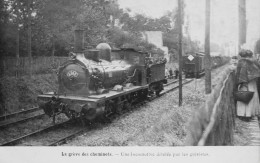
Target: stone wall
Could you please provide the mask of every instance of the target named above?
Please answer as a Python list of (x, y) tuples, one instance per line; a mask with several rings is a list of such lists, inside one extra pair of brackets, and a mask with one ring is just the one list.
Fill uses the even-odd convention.
[(231, 68), (226, 70), (221, 79), (218, 85), (215, 86), (211, 94), (207, 96), (205, 104), (200, 107), (198, 112), (194, 114), (192, 119), (189, 124), (189, 131), (186, 142), (186, 145), (208, 145), (212, 146), (221, 145), (233, 145), (233, 135), (235, 115), (235, 104), (233, 94), (234, 83), (235, 79), (235, 75), (234, 68)]

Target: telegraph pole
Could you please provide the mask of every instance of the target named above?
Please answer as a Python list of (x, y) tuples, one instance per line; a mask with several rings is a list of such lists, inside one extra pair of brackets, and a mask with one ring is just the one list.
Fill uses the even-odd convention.
[(246, 1), (244, 0), (239, 0), (238, 12), (239, 24), (239, 42), (238, 49), (240, 50), (242, 45), (245, 43), (246, 43)]
[(29, 75), (31, 78), (32, 72), (32, 60), (31, 45), (31, 7), (30, 9), (31, 4), (31, 0), (28, 0), (27, 4), (28, 20), (28, 30), (27, 28), (28, 36), (28, 45), (27, 43), (28, 47), (28, 51), (29, 67)]
[(19, 28), (20, 18), (20, 11), (19, 13), (20, 5), (20, 0), (16, 0), (17, 6), (15, 11), (17, 16), (17, 20), (16, 25), (17, 25), (16, 42), (16, 69), (15, 76), (18, 77), (19, 62), (20, 52), (19, 54), (20, 40), (19, 42), (20, 38), (20, 32)]
[(205, 88), (206, 94), (210, 94), (211, 92), (211, 65), (210, 48), (210, 2), (211, 2), (210, 0), (206, 0), (206, 15), (205, 36)]
[(179, 44), (178, 48), (179, 46), (178, 52), (179, 50), (179, 106), (183, 105), (182, 104), (182, 36), (183, 38), (182, 33), (182, 22), (183, 24), (182, 15), (182, 0), (178, 0), (178, 21), (179, 27), (178, 25), (179, 33)]

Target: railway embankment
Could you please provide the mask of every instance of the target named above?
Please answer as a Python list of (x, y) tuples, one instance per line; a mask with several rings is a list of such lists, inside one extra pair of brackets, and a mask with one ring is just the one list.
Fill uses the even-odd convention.
[(45, 92), (53, 91), (57, 90), (57, 79), (56, 74), (40, 74), (38, 75), (34, 75), (30, 78), (27, 76), (22, 76), (18, 78), (6, 76), (7, 77), (0, 78), (0, 98), (0, 115), (9, 114), (15, 112), (20, 111), (24, 109), (28, 109), (34, 106), (37, 106), (37, 95), (42, 93)]
[(233, 92), (235, 77), (234, 66), (230, 66), (223, 72), (219, 78), (218, 84), (214, 86), (211, 94), (207, 96), (204, 104), (200, 106), (199, 110), (194, 115), (190, 122), (188, 136), (186, 141), (186, 145), (233, 145), (233, 139), (235, 124), (235, 104), (233, 96)]
[(236, 108), (233, 93), (235, 82), (235, 66), (231, 65), (219, 76), (219, 81), (217, 85), (215, 85), (213, 90), (211, 94), (207, 96), (204, 104), (200, 106), (199, 111), (194, 114), (190, 121), (188, 129), (188, 133), (185, 144), (188, 145), (198, 145), (202, 146), (204, 145), (208, 146), (229, 145), (241, 146), (242, 145), (259, 145), (260, 141), (260, 131), (259, 124), (257, 118), (255, 118), (248, 122), (243, 121), (236, 117)]

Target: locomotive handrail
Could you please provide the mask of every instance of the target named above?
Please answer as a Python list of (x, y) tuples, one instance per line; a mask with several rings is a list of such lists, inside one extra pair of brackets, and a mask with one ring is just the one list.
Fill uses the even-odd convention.
[(123, 85), (126, 83), (130, 80), (130, 78), (134, 77), (137, 69), (135, 69), (133, 75), (129, 76), (127, 76), (127, 78), (125, 82), (123, 82)]
[(130, 78), (134, 77), (137, 69), (135, 69), (133, 75), (132, 76), (128, 76), (128, 78)]

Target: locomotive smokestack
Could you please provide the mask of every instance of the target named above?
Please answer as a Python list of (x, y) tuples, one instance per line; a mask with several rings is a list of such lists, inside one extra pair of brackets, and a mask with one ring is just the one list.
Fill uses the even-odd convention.
[(75, 31), (74, 40), (74, 52), (77, 53), (83, 52), (84, 48), (84, 30), (80, 29), (76, 29)]

